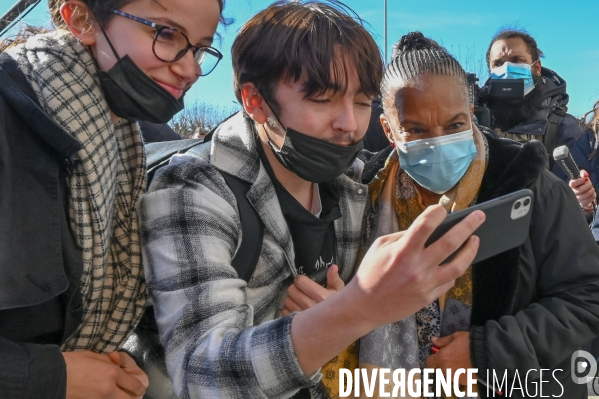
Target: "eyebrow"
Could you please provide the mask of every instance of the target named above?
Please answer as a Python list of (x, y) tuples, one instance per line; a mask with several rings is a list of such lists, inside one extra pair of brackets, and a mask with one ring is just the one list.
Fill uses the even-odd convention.
[(422, 122), (410, 120), (408, 119), (404, 119), (400, 118), (399, 121), (402, 124), (400, 125), (410, 124), (418, 126), (423, 126)]
[(518, 53), (514, 53), (504, 57), (503, 56), (494, 59), (490, 62), (494, 63), (498, 61), (502, 61), (505, 59), (510, 60), (508, 59), (513, 59), (519, 57), (525, 58), (525, 55)]
[[(399, 122), (403, 125), (411, 124), (417, 126), (423, 126), (425, 125), (420, 122), (407, 119), (402, 119), (400, 118)], [(467, 118), (468, 118), (468, 114), (464, 112), (460, 112), (451, 118), (448, 122), (450, 123), (462, 117)]]
[[(157, 17), (154, 20), (163, 22), (164, 25), (168, 25), (170, 27), (175, 28), (182, 32), (183, 32), (187, 37), (188, 33), (184, 27), (169, 18)], [(200, 42), (204, 41), (208, 41), (210, 45), (211, 44), (212, 44), (214, 40), (214, 36), (210, 36), (204, 38), (200, 40)], [(160, 1), (156, 0), (152, 0), (153, 3), (155, 3), (163, 9), (163, 10), (168, 11), (168, 10)], [(200, 45), (198, 42), (196, 45)]]
[(463, 118), (467, 118), (470, 116), (467, 113), (463, 112), (456, 114), (453, 118), (448, 121), (451, 122), (452, 122), (460, 118), (465, 117)]
[[(156, 23), (160, 25), (165, 25), (171, 28), (175, 28), (183, 33), (188, 37), (188, 33), (183, 26), (168, 18), (162, 17), (148, 17), (147, 19)], [(212, 45), (214, 39), (211, 35), (199, 40), (200, 42), (207, 41)], [(196, 45), (201, 45), (200, 43), (196, 43)]]

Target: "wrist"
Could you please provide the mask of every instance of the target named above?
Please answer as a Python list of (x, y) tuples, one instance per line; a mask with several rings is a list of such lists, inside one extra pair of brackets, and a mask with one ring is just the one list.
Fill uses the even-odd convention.
[(352, 325), (351, 328), (356, 330), (360, 337), (387, 323), (380, 318), (385, 316), (380, 310), (373, 310), (371, 305), (372, 299), (370, 295), (361, 288), (357, 282), (357, 279), (353, 279), (345, 288), (336, 295), (339, 304), (337, 306), (342, 307), (346, 314), (345, 318)]
[[(350, 296), (343, 293), (350, 291), (345, 289), (310, 308), (293, 315), (290, 331), (291, 335), (291, 340), (296, 357), (302, 371), (306, 377), (312, 376), (327, 362), (365, 334), (371, 331), (370, 324), (354, 310), (355, 301), (349, 300)], [(321, 339), (314, 339), (314, 337), (324, 337)]]

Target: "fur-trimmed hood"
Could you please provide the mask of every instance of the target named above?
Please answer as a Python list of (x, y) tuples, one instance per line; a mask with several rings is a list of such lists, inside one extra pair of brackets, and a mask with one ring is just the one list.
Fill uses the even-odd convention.
[[(547, 154), (542, 143), (536, 140), (522, 144), (508, 139), (499, 138), (486, 134), (489, 147), (489, 162), (479, 192), (477, 202), (481, 203), (524, 188), (529, 188), (538, 180), (542, 173), (548, 166)], [(482, 325), (488, 320), (495, 320), (504, 315), (510, 313), (514, 301), (518, 283), (518, 275), (520, 252), (519, 247), (502, 253), (473, 265), (473, 296), (472, 325)]]

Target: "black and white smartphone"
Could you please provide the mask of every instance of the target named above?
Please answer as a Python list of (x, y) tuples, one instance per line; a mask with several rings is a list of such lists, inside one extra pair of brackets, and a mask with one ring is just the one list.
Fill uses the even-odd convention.
[[(476, 210), (482, 210), (486, 215), (486, 220), (473, 234), (480, 238), (479, 250), (473, 262), (478, 262), (523, 244), (528, 235), (534, 197), (532, 191), (523, 189), (498, 198), (478, 204), (467, 209), (449, 214), (439, 227), (434, 231), (426, 242), (427, 247), (437, 240), (466, 216)], [(453, 253), (444, 263), (449, 261), (454, 257)]]

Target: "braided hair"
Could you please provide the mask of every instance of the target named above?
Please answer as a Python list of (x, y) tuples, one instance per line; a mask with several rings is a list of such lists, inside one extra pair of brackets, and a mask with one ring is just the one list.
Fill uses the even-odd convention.
[(394, 98), (398, 88), (405, 86), (410, 83), (417, 82), (422, 75), (427, 74), (450, 76), (458, 78), (462, 82), (466, 93), (468, 85), (466, 73), (457, 60), (435, 41), (426, 37), (420, 32), (411, 32), (402, 37), (393, 47), (392, 60), (385, 69), (381, 85), (383, 109), (390, 98)]

